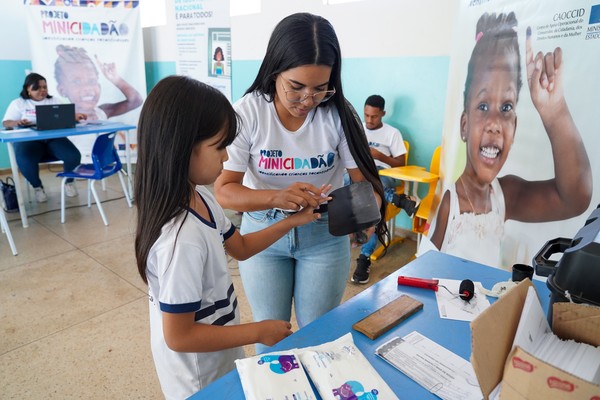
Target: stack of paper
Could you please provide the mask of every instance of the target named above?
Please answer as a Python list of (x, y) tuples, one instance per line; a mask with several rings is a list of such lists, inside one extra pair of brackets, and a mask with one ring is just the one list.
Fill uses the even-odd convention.
[(353, 341), (351, 332), (336, 340), (317, 346), (297, 350), (302, 363), (316, 387), (323, 400), (356, 399), (385, 399), (393, 400), (398, 398), (356, 346)]
[(513, 344), (513, 347), (518, 346), (532, 355), (549, 364), (555, 366), (580, 378), (600, 385), (600, 348), (583, 343), (579, 343), (572, 340), (562, 340), (555, 335), (550, 328), (538, 297), (533, 287), (529, 287)]
[(432, 393), (445, 400), (479, 400), (483, 397), (473, 369), (470, 363), (452, 352), (427, 338), (415, 331), (401, 338), (397, 337), (385, 343), (376, 349), (376, 354), (378, 355)]

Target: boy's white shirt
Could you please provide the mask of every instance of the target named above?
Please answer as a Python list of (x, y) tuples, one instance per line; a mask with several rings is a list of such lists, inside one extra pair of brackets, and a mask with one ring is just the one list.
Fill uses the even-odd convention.
[[(387, 124), (383, 123), (380, 128), (373, 130), (368, 130), (364, 122), (363, 125), (369, 146), (374, 148), (387, 156), (394, 158), (406, 154), (407, 152), (402, 136), (399, 130)], [(379, 160), (375, 159), (376, 167), (389, 168), (391, 166)]]

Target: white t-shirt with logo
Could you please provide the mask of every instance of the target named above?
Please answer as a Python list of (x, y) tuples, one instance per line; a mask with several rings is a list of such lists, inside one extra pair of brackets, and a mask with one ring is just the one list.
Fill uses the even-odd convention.
[(54, 97), (50, 98), (46, 98), (40, 101), (36, 101), (31, 99), (24, 99), (20, 97), (10, 103), (5, 113), (3, 120), (4, 121), (10, 120), (15, 121), (26, 119), (35, 125), (36, 121), (36, 105), (48, 105), (61, 104), (61, 102)]
[[(366, 124), (362, 123), (364, 128), (369, 145), (387, 156), (394, 158), (406, 154), (407, 151), (403, 141), (403, 138), (399, 130), (385, 123), (380, 128), (373, 130), (367, 129)], [(377, 167), (390, 168), (390, 165), (376, 159), (375, 163)]]
[(280, 121), (273, 102), (269, 102), (260, 95), (253, 93), (246, 95), (235, 103), (234, 107), (242, 122), (240, 132), (232, 144), (227, 148), (229, 159), (224, 165), (224, 169), (232, 171), (245, 173), (243, 184), (251, 189), (283, 189), (295, 182), (306, 182), (318, 187), (324, 184), (332, 184), (332, 190), (343, 186), (343, 174), (345, 168), (358, 168), (349, 150), (337, 109), (333, 104), (311, 110), (301, 127), (296, 131), (288, 131)]

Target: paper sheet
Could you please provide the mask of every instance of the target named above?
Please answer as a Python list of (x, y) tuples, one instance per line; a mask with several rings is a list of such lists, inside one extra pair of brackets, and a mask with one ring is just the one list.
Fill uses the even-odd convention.
[(286, 400), (290, 399), (303, 400), (315, 400), (316, 398), (301, 363), (293, 350), (263, 354), (235, 361), (246, 400)]
[(397, 337), (385, 343), (376, 350), (377, 354), (430, 392), (445, 400), (479, 400), (483, 397), (471, 364), (457, 355), (427, 338), (417, 332), (413, 332), (402, 338)]
[(472, 321), (484, 310), (490, 306), (489, 300), (486, 297), (480, 290), (481, 282), (474, 282), (475, 288), (475, 295), (468, 303), (459, 297), (453, 295), (447, 291), (458, 294), (461, 281), (457, 280), (434, 278), (439, 280), (439, 286), (445, 286), (448, 290), (441, 287), (436, 292), (436, 297), (440, 318), (467, 321)]
[(323, 400), (358, 399), (375, 399), (398, 400), (398, 398), (354, 343), (350, 332), (336, 340), (317, 346), (295, 350)]

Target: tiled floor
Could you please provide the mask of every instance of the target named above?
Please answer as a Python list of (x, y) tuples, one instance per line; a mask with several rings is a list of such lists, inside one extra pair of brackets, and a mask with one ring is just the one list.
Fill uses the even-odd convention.
[[(137, 272), (133, 250), (135, 208), (127, 208), (117, 177), (108, 179), (104, 205), (110, 225), (105, 227), (95, 206), (86, 208), (85, 182), (78, 182), (80, 197), (69, 200), (65, 224), (60, 223), (59, 182), (53, 169), (41, 173), (50, 200), (45, 204), (28, 203), (30, 226), (23, 229), (18, 214), (7, 214), (11, 231), (19, 253), (13, 256), (5, 236), (0, 237), (0, 399), (70, 399), (77, 398), (100, 399), (160, 399), (161, 394), (149, 347), (149, 330), (146, 289)], [(371, 281), (366, 285), (347, 284), (345, 300), (388, 275), (410, 260), (415, 251), (415, 241), (408, 240), (388, 251), (388, 255), (373, 264)], [(236, 260), (231, 260), (230, 267), (239, 300), (243, 323), (252, 319), (239, 277)], [(247, 355), (253, 354), (253, 346), (246, 346)], [(239, 217), (231, 213), (232, 222), (239, 223)]]

